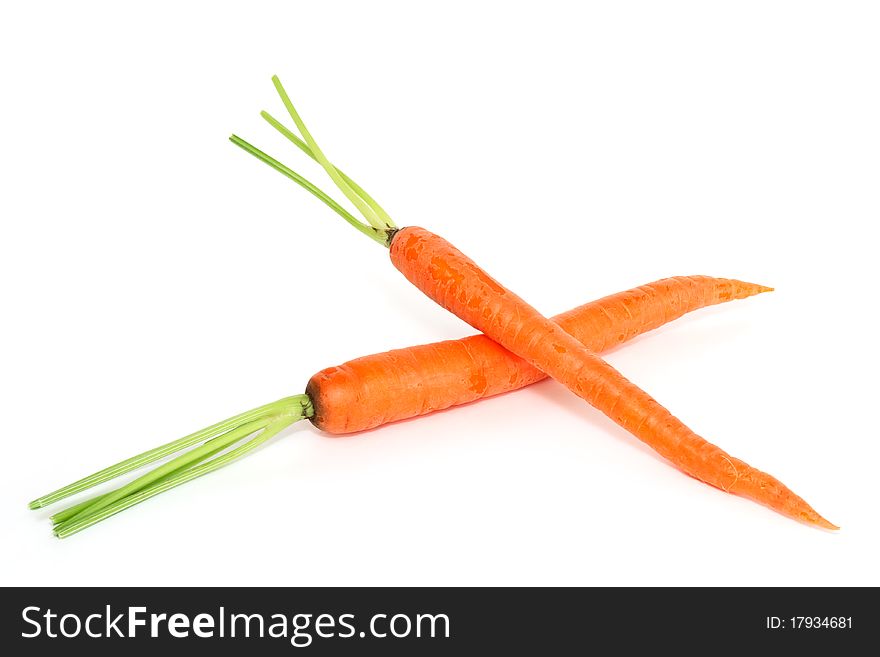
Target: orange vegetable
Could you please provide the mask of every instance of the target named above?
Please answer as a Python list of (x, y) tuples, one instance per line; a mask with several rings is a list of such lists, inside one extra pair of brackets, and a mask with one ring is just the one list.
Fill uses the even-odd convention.
[(429, 297), (507, 349), (567, 387), (688, 474), (720, 489), (755, 501), (792, 518), (828, 529), (838, 529), (775, 478), (733, 457), (696, 434), (646, 393), (579, 341), (490, 276), (472, 260), (443, 238), (423, 228), (407, 227), (394, 232), (390, 246), (391, 260), (397, 269)]
[[(330, 433), (347, 433), (374, 428), (379, 424), (409, 418), (518, 388), (545, 377), (538, 370), (482, 335), (366, 356), (320, 372), (310, 380), (306, 394), (289, 397), (246, 412), (116, 464), (32, 501), (31, 508), (41, 508), (186, 449), (190, 450), (117, 489), (68, 508), (51, 516), (56, 536), (67, 537), (147, 499), (221, 467), (253, 451), (283, 429), (301, 419), (308, 418), (318, 427)], [(771, 288), (731, 280), (698, 276), (670, 278), (594, 301), (557, 317), (566, 329), (598, 350), (614, 346), (699, 308), (757, 294)]]

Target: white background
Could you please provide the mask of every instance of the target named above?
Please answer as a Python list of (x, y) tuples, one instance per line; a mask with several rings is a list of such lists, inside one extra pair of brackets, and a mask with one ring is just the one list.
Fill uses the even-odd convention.
[[(0, 480), (0, 578), (3, 584), (222, 585), (456, 584), (649, 585), (878, 585), (877, 223), (880, 218), (880, 13), (873, 2), (570, 3), (289, 3), (8, 3), (2, 11), (2, 322), (3, 476)], [(554, 382), (352, 438), (332, 439), (303, 422), (242, 462), (156, 498), (62, 542), (50, 536), (47, 511), (28, 512), (28, 500), (110, 463), (256, 405), (301, 391), (313, 371), (371, 352), (469, 334), (468, 327), (420, 295), (388, 262), (388, 255), (303, 191), (226, 141), (233, 130), (329, 188), (320, 170), (258, 118), (262, 108), (284, 116), (268, 78), (278, 72), (327, 154), (381, 201), (400, 225), (420, 224), (443, 234), (538, 308), (553, 314), (603, 295), (670, 275), (702, 273), (774, 285), (777, 292), (696, 313), (610, 354), (609, 360), (710, 441), (784, 481), (843, 529), (836, 534), (810, 528), (684, 476)]]

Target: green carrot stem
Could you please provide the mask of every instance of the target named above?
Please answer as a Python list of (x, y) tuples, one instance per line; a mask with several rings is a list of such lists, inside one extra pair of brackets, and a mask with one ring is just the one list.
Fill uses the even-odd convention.
[(384, 246), (388, 246), (388, 231), (381, 229), (377, 229), (360, 221), (319, 188), (299, 174), (236, 135), (231, 135), (230, 141), (255, 157), (273, 168), (292, 180), (317, 197), (358, 230)]
[[(69, 519), (80, 514), (85, 509), (92, 506), (98, 501), (109, 497), (115, 491), (111, 491), (86, 500), (85, 501), (63, 510), (53, 515), (49, 518), (53, 525), (57, 526)], [(207, 453), (200, 459), (196, 462), (202, 462), (225, 450), (229, 446), (220, 444), (222, 445)], [(175, 472), (170, 472), (148, 486), (152, 487), (173, 476)], [(210, 443), (216, 444), (218, 439), (214, 438)]]
[[(358, 196), (359, 196), (370, 206), (388, 227), (393, 227), (394, 224), (387, 212), (359, 185), (339, 168), (333, 165), (336, 171)], [(290, 130), (267, 112), (262, 111), (261, 116), (271, 125), (313, 160), (317, 161), (317, 159), (307, 144), (300, 139)]]
[(229, 137), (232, 142), (289, 178), (317, 197), (358, 230), (384, 246), (388, 247), (397, 227), (388, 214), (367, 192), (328, 160), (316, 142), (292, 103), (277, 76), (273, 76), (272, 81), (283, 103), (300, 134), (301, 138), (265, 111), (261, 112), (261, 116), (285, 137), (311, 158), (320, 164), (336, 186), (354, 205), (363, 217), (364, 222), (357, 218), (340, 205), (326, 193), (302, 176), (236, 135)]
[(284, 417), (268, 425), (256, 436), (246, 443), (223, 455), (175, 473), (170, 477), (138, 491), (91, 512), (80, 518), (75, 518), (56, 527), (53, 531), (57, 537), (64, 538), (83, 530), (113, 515), (154, 496), (220, 468), (254, 450), (287, 427), (296, 422), (298, 418)]
[(142, 467), (150, 463), (186, 448), (217, 436), (240, 424), (269, 415), (278, 410), (287, 400), (278, 401), (259, 407), (210, 426), (197, 432), (134, 456), (70, 484), (30, 502), (29, 508), (38, 509)]
[(326, 172), (334, 183), (343, 193), (358, 209), (373, 228), (380, 229), (394, 228), (394, 224), (389, 224), (382, 220), (370, 205), (363, 200), (346, 182), (326, 157), (303, 122), (277, 76), (273, 76), (272, 81), (284, 105), (314, 157)]
[[(73, 519), (93, 513), (176, 472), (208, 458), (211, 453), (216, 452), (217, 448), (224, 449), (259, 430), (265, 426), (265, 419), (258, 419), (247, 423), (211, 440), (156, 468), (127, 484), (109, 493), (93, 498), (92, 503), (87, 505), (71, 517)], [(56, 516), (55, 521), (64, 524)]]
[[(57, 513), (49, 518), (53, 526), (53, 531), (75, 516), (78, 521), (101, 509), (95, 503), (110, 497), (116, 491), (111, 491), (82, 502)], [(193, 460), (192, 465), (168, 473), (149, 484), (143, 490), (156, 487), (175, 476), (180, 472), (205, 461), (227, 449), (229, 445), (222, 443), (212, 450), (203, 454), (201, 458)], [(218, 440), (216, 437), (211, 443), (216, 445)], [(118, 504), (114, 502), (108, 506)], [(86, 513), (84, 509), (89, 509)]]
[[(192, 449), (168, 461), (125, 485), (72, 506), (53, 515), (54, 531), (57, 536), (63, 537), (79, 531), (141, 501), (214, 470), (248, 453), (283, 429), (301, 419), (311, 417), (314, 412), (308, 395), (298, 395), (282, 399), (235, 416), (195, 433), (116, 464), (31, 503), (31, 508), (37, 508), (113, 478), (188, 447)], [(236, 444), (250, 437), (243, 445)]]

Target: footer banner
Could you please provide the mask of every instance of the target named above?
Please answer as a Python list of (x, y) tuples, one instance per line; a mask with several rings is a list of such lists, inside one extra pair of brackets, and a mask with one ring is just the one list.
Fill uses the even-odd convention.
[(2, 591), (2, 647), (7, 655), (44, 654), (56, 649), (84, 649), (90, 655), (119, 655), (136, 646), (159, 650), (162, 657), (206, 649), (213, 654), (386, 654), (415, 655), (454, 654), (461, 650), (515, 651), (519, 654), (598, 649), (613, 653), (652, 648), (674, 650), (676, 654), (709, 653), (707, 646), (754, 651), (757, 647), (851, 650), (875, 637), (879, 614), (874, 589), (800, 588), (787, 589), (589, 588), (9, 588)]

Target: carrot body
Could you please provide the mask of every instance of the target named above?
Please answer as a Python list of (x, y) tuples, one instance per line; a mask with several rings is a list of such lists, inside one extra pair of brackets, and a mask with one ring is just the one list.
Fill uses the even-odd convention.
[[(314, 407), (313, 423), (319, 428), (335, 435), (368, 430), (389, 422), (410, 418), (521, 388), (546, 378), (544, 373), (482, 334), (465, 338), (417, 346), (358, 358), (336, 367), (326, 368), (313, 376), (306, 389)], [(602, 352), (702, 307), (748, 297), (771, 289), (742, 281), (699, 276), (669, 278), (608, 296), (573, 309), (552, 318), (558, 325), (593, 351)]]
[(491, 277), (473, 261), (440, 236), (417, 226), (398, 230), (391, 243), (390, 252), (392, 263), (426, 295), (507, 349), (567, 387), (688, 474), (725, 491), (751, 499), (798, 520), (831, 529), (837, 527), (824, 519), (803, 500), (774, 478), (729, 455), (696, 434), (656, 401), (571, 335)]

